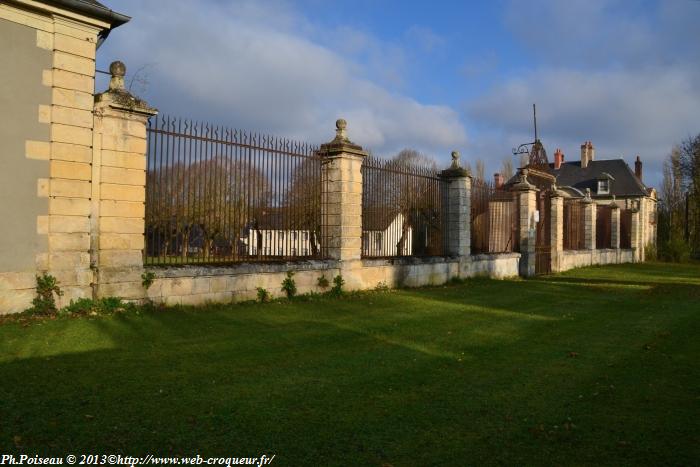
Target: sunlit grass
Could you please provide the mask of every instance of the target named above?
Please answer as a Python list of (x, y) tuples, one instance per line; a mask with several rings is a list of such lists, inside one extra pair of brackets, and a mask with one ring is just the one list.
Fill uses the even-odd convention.
[(0, 325), (0, 453), (22, 452), (63, 455), (81, 452), (220, 456), (276, 453), (275, 465), (381, 465), (406, 466), (495, 464), (514, 465), (692, 465), (700, 456), (700, 411), (698, 401), (700, 339), (700, 265), (645, 264), (583, 269), (531, 280), (469, 280), (459, 285), (256, 304), (182, 308), (116, 315)]

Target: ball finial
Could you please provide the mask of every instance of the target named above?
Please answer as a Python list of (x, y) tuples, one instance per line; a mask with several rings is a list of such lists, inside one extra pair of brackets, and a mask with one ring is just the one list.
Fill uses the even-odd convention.
[(345, 130), (347, 126), (347, 121), (341, 118), (336, 121), (336, 128), (339, 130)]
[(109, 68), (111, 76), (124, 77), (126, 72), (126, 67), (124, 63), (120, 61), (115, 61), (110, 64), (110, 68)]

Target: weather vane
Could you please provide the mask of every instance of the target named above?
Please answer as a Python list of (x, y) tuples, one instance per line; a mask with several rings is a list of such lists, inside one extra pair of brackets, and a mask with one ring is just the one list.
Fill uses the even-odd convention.
[(529, 166), (544, 166), (548, 165), (548, 161), (545, 149), (538, 137), (536, 110), (536, 104), (533, 103), (534, 140), (533, 142), (522, 144), (512, 150), (513, 156), (528, 154), (529, 158)]

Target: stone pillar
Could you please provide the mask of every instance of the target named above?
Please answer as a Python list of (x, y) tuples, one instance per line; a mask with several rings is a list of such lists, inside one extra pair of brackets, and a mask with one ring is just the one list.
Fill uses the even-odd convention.
[(447, 251), (450, 256), (469, 257), (471, 253), (470, 246), (470, 232), (471, 224), (470, 220), (471, 186), (471, 176), (461, 165), (459, 160), (460, 154), (456, 151), (452, 151), (452, 164), (449, 169), (442, 171), (441, 176), (448, 184), (446, 197), (447, 215)]
[(637, 208), (632, 210), (631, 231), (631, 247), (633, 251), (634, 261), (642, 261), (641, 252), (640, 229), (640, 212)]
[(158, 112), (124, 89), (125, 65), (120, 62), (113, 62), (110, 66), (111, 79), (108, 90), (95, 96), (92, 179), (91, 265), (96, 273), (93, 295), (97, 298), (116, 296), (126, 299), (144, 299), (145, 291), (142, 285), (145, 213), (146, 155), (147, 148), (146, 129), (148, 118)]
[(585, 232), (584, 249), (589, 250), (596, 250), (596, 225), (597, 205), (591, 198), (590, 193), (590, 189), (587, 188), (586, 195), (582, 201), (584, 204), (584, 214)]
[(620, 249), (620, 211), (619, 207), (613, 198), (611, 205), (612, 210), (611, 215), (611, 248), (616, 249)]
[(563, 193), (553, 186), (551, 197), (551, 207), (550, 218), (551, 236), (550, 240), (551, 246), (551, 263), (553, 272), (557, 272), (561, 270), (561, 257), (563, 253), (563, 239), (564, 217), (564, 202)]
[(534, 276), (536, 269), (536, 258), (535, 254), (536, 238), (536, 226), (535, 213), (537, 209), (537, 199), (536, 201), (537, 188), (528, 182), (527, 178), (528, 168), (519, 169), (519, 181), (513, 186), (512, 190), (518, 193), (519, 207), (519, 240), (521, 257), (519, 267), (521, 276)]
[(322, 250), (329, 258), (344, 261), (359, 260), (361, 256), (362, 225), (361, 221), (362, 199), (362, 176), (361, 169), (364, 157), (368, 156), (362, 147), (351, 142), (346, 135), (346, 120), (340, 119), (336, 121), (336, 137), (330, 142), (322, 145), (319, 152), (322, 158)]

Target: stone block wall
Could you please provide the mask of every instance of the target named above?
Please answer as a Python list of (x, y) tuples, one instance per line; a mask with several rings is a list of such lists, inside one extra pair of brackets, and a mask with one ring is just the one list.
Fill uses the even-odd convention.
[[(294, 278), (299, 294), (327, 292), (332, 285), (332, 279), (340, 273), (345, 281), (344, 291), (369, 290), (379, 287), (415, 287), (444, 284), (451, 279), (484, 276), (499, 278), (518, 276), (519, 253), (493, 255), (479, 255), (461, 258), (432, 258), (370, 259), (345, 262), (332, 260), (322, 261), (309, 261), (280, 264), (245, 264), (229, 267), (185, 267), (149, 268), (157, 276), (147, 293), (147, 297), (154, 302), (169, 305), (203, 305), (209, 303), (230, 303), (257, 299), (257, 287), (266, 289), (272, 298), (283, 297), (282, 282), (290, 270), (295, 272)], [(324, 288), (318, 285), (318, 278), (325, 276), (331, 286)]]
[[(110, 28), (109, 24), (96, 19), (64, 11), (59, 7), (46, 4), (23, 2), (11, 3), (3, 2), (0, 6), (0, 20), (18, 25), (35, 35), (37, 48), (45, 50), (51, 59), (39, 76), (26, 76), (27, 83), (38, 79), (46, 89), (48, 98), (34, 109), (38, 122), (47, 125), (48, 131), (45, 137), (24, 140), (26, 158), (46, 165), (46, 173), (35, 180), (36, 197), (46, 200), (46, 209), (36, 215), (36, 232), (45, 239), (35, 254), (33, 267), (26, 270), (0, 271), (0, 313), (19, 312), (29, 307), (34, 294), (35, 275), (46, 272), (56, 277), (65, 295), (59, 300), (59, 305), (67, 304), (71, 299), (91, 296), (93, 277), (90, 262), (90, 225), (92, 190), (93, 124), (93, 105), (96, 45), (98, 33)], [(20, 69), (9, 69), (16, 73)]]

